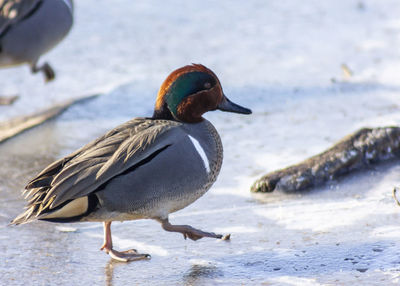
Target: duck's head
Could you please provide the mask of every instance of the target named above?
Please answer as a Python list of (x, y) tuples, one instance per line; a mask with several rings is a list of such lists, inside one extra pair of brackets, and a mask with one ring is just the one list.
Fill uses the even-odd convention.
[(153, 118), (156, 119), (167, 119), (190, 123), (195, 123), (203, 121), (202, 115), (206, 112), (218, 109), (223, 111), (246, 114), (251, 114), (251, 110), (240, 106), (230, 101), (224, 94), (220, 83), (217, 77), (211, 70), (200, 64), (194, 64), (185, 66), (174, 71), (170, 74), (161, 86), (157, 98)]

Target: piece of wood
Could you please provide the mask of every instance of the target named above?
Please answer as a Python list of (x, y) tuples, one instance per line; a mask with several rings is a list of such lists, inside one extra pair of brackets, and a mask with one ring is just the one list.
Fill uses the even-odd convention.
[(11, 96), (0, 96), (0, 105), (10, 105), (14, 103), (14, 101), (18, 99), (20, 97), (17, 95), (13, 95)]
[(380, 128), (363, 128), (352, 134), (347, 136), (332, 147), (326, 151), (310, 158), (298, 164), (279, 170), (269, 173), (257, 180), (251, 187), (251, 192), (271, 192), (277, 189), (286, 192), (294, 192), (303, 191), (323, 184), (328, 181), (369, 165), (393, 158), (400, 158), (400, 127), (384, 127)]
[(44, 110), (37, 112), (33, 114), (12, 119), (4, 122), (0, 122), (0, 143), (1, 143), (23, 132), (24, 131), (39, 125), (54, 117), (59, 115), (68, 108), (73, 105), (81, 102), (98, 96), (100, 94), (93, 94), (95, 95), (84, 96), (66, 101), (56, 105)]

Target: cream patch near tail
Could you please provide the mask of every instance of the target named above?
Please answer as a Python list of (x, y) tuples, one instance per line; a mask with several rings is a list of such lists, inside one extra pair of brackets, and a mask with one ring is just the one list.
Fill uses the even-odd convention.
[(82, 215), (86, 213), (89, 207), (88, 196), (83, 197), (79, 198), (73, 200), (61, 208), (54, 211), (50, 213), (41, 215), (37, 218), (40, 219), (58, 219), (69, 218), (78, 216)]

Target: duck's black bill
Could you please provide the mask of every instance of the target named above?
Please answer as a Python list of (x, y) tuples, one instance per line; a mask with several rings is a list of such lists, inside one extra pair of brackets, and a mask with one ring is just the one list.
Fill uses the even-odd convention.
[(244, 114), (251, 114), (252, 112), (250, 109), (243, 107), (232, 102), (225, 96), (224, 96), (223, 100), (217, 107), (218, 110), (229, 112)]

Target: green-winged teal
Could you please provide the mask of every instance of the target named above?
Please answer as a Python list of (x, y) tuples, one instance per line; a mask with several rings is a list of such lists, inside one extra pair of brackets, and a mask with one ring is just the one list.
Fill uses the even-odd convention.
[(223, 149), (219, 135), (211, 123), (202, 117), (205, 112), (217, 109), (230, 112), (250, 114), (250, 110), (233, 103), (225, 96), (217, 76), (209, 69), (202, 65), (195, 64), (183, 67), (172, 72), (163, 83), (158, 93), (153, 116), (149, 118), (135, 118), (119, 126), (73, 153), (53, 163), (46, 168), (26, 186), (26, 197), (30, 199), (26, 211), (13, 220), (14, 224), (26, 223), (36, 219), (57, 222), (99, 221), (104, 223), (104, 242), (102, 249), (115, 259), (125, 261), (146, 258), (148, 254), (139, 254), (132, 250), (123, 252), (113, 250), (110, 225), (112, 221), (118, 221), (142, 219), (156, 219), (166, 231), (179, 232), (194, 241), (203, 237), (222, 238), (224, 236), (199, 230), (187, 225), (171, 225), (168, 220), (168, 215), (189, 205), (203, 195), (215, 181), (221, 167), (223, 156)]
[(27, 63), (31, 66), (31, 71), (35, 73), (43, 70), (47, 81), (54, 79), (55, 74), (49, 63), (44, 63), (40, 68), (37, 64), (40, 56), (50, 50), (62, 40), (68, 34), (73, 22), (73, 4), (72, 0), (0, 0), (0, 67), (12, 66)]

